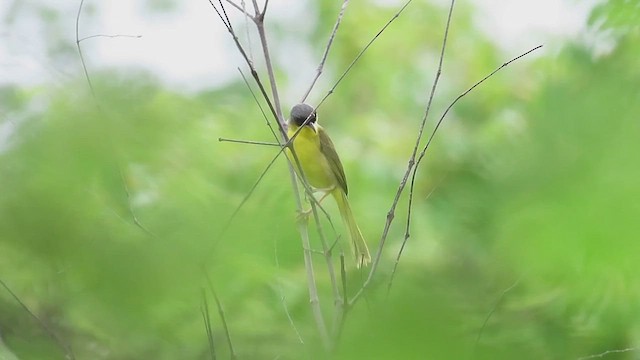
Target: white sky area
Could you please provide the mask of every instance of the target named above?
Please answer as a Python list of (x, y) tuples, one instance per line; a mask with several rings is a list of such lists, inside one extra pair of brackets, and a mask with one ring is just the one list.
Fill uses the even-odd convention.
[[(138, 67), (147, 69), (172, 86), (192, 91), (223, 83), (238, 76), (236, 68), (245, 65), (237, 54), (228, 34), (216, 16), (207, 0), (179, 1), (176, 10), (152, 15), (138, 1), (126, 0), (99, 1), (96, 16), (80, 22), (80, 38), (97, 34), (116, 34), (141, 35), (141, 38), (95, 38), (81, 42), (89, 70), (104, 67)], [(592, 1), (562, 0), (475, 0), (476, 22), (509, 56), (518, 53), (533, 44), (544, 43), (552, 46), (565, 38), (575, 37), (583, 31)], [(25, 19), (10, 28), (3, 22), (0, 26), (0, 83), (36, 84), (58, 80), (76, 71), (81, 72), (80, 62), (66, 66), (50, 63), (43, 49), (41, 32), (43, 27), (36, 23), (37, 19)], [(300, 0), (270, 0), (270, 14), (299, 23), (305, 2)], [(68, 24), (61, 30), (66, 34), (69, 45), (75, 45), (75, 23), (78, 1), (46, 0), (68, 18)], [(0, 20), (6, 16), (12, 1), (1, 1), (0, 6)], [(86, 0), (84, 9), (88, 11), (92, 1)], [(253, 38), (254, 46), (259, 39)], [(234, 20), (243, 21), (238, 16)], [(340, 1), (336, 0), (338, 10)], [(372, 34), (378, 29), (372, 28)]]

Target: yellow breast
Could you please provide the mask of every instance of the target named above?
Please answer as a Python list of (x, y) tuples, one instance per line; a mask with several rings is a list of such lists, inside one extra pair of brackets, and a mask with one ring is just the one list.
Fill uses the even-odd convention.
[[(305, 126), (296, 137), (293, 142), (293, 146), (305, 176), (310, 185), (317, 189), (329, 189), (335, 186), (336, 180), (328, 162), (321, 151), (320, 141), (317, 133), (310, 126)], [(290, 125), (288, 135), (291, 137), (295, 133), (296, 129)], [(293, 157), (289, 156), (297, 172), (298, 170), (297, 165)]]

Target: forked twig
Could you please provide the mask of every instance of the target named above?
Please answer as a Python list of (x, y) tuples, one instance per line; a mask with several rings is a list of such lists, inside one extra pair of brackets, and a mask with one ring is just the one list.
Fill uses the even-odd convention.
[[(425, 112), (421, 124), (418, 136), (407, 166), (407, 168), (400, 182), (390, 209), (387, 213), (386, 219), (377, 252), (374, 258), (368, 275), (362, 286), (349, 302), (352, 307), (369, 285), (377, 269), (388, 235), (390, 227), (395, 217), (395, 212), (397, 205), (406, 185), (408, 178), (415, 163), (415, 158), (422, 134), (435, 92), (437, 88), (438, 81), (441, 74), (441, 69), (444, 56), (450, 23), (455, 2), (455, 0), (452, 0), (450, 5), (447, 22), (445, 26), (445, 33), (443, 37), (443, 46), (440, 54), (439, 65), (431, 91)], [(410, 1), (405, 4), (405, 8), (410, 2)]]
[(345, 11), (348, 4), (349, 0), (343, 0), (343, 3), (341, 7), (340, 11), (333, 28), (332, 32), (330, 36), (320, 63), (316, 70), (316, 74), (313, 79), (311, 84), (307, 90), (304, 94), (300, 102), (304, 103), (308, 96), (312, 90), (323, 71), (324, 66), (333, 42), (338, 29), (341, 23)]
[[(442, 72), (444, 58), (454, 6), (455, 6), (455, 0), (451, 0), (449, 9), (440, 53), (438, 62), (438, 66), (432, 86), (429, 95), (425, 111), (419, 127), (418, 134), (410, 157), (407, 171), (403, 179), (405, 185), (406, 183), (406, 178), (415, 162), (418, 149), (424, 133), (424, 129), (428, 118)], [(409, 237), (409, 219), (411, 218), (410, 207), (407, 219), (407, 224), (405, 232), (405, 236), (394, 265), (387, 288), (387, 295), (389, 294), (398, 264), (402, 253)], [(409, 198), (409, 204), (412, 200), (411, 196)], [(382, 247), (380, 247), (380, 251), (382, 251)]]
[[(408, 215), (403, 243), (400, 252), (403, 249), (410, 236), (409, 230), (411, 219), (411, 212), (413, 201), (413, 195), (416, 176), (418, 168), (424, 157), (437, 131), (448, 113), (456, 103), (474, 89), (499, 71), (515, 61), (525, 56), (542, 47), (544, 45), (539, 45), (504, 63), (489, 74), (474, 84), (464, 92), (455, 98), (446, 109), (436, 124), (427, 142), (423, 148), (416, 162), (411, 178), (408, 207)], [(393, 275), (389, 281), (389, 288), (393, 279)], [(399, 252), (397, 259), (399, 259), (401, 255)], [(395, 272), (395, 266), (394, 268), (394, 274)]]

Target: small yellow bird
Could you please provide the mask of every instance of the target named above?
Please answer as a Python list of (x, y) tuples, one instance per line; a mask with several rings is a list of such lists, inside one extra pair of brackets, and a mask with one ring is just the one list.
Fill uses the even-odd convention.
[[(297, 131), (298, 133), (292, 143), (304, 175), (310, 186), (320, 191), (332, 194), (336, 202), (345, 226), (349, 231), (351, 239), (351, 246), (356, 259), (356, 265), (359, 269), (363, 265), (368, 265), (371, 261), (369, 250), (352, 213), (347, 196), (348, 191), (346, 178), (343, 167), (333, 144), (326, 132), (317, 122), (317, 115), (315, 109), (307, 104), (302, 103), (294, 106), (291, 111), (291, 115), (288, 124), (288, 136), (292, 137)], [(290, 156), (295, 168), (299, 172), (294, 158)], [(298, 132), (298, 129), (304, 124), (303, 128)]]

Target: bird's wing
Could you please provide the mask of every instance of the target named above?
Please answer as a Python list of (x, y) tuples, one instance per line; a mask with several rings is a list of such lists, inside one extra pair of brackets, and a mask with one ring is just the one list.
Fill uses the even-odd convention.
[(318, 127), (317, 131), (319, 136), (320, 144), (320, 151), (326, 158), (337, 181), (339, 186), (343, 190), (345, 194), (348, 194), (347, 183), (346, 178), (342, 164), (336, 151), (333, 143), (330, 138), (326, 133), (322, 127)]

